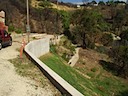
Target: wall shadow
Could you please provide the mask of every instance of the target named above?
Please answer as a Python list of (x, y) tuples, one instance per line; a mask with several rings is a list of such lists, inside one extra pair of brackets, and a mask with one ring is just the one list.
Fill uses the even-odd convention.
[(128, 90), (124, 90), (126, 91), (121, 92), (115, 96), (128, 96)]

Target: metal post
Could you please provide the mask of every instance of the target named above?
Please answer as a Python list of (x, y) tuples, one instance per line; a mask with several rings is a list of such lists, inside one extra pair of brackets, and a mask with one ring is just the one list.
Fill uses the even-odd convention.
[(28, 40), (28, 44), (29, 43), (29, 39), (30, 31), (29, 18), (29, 7), (28, 0), (27, 1), (27, 5), (26, 3), (27, 7), (27, 23), (26, 28)]

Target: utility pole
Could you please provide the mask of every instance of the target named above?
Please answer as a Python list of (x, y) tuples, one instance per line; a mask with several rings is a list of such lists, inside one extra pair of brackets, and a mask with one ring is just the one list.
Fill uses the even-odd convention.
[(30, 30), (29, 17), (29, 7), (28, 0), (27, 1), (26, 5), (27, 7), (27, 22), (26, 29), (28, 41), (29, 44), (29, 40)]
[(57, 39), (58, 27), (58, 0), (56, 2), (57, 8), (56, 17), (55, 21), (56, 19), (55, 23), (56, 21), (55, 25), (55, 29), (54, 36), (55, 41), (54, 44), (57, 44)]
[[(58, 11), (57, 12), (56, 23), (56, 30), (58, 34), (59, 29), (58, 31)], [(57, 10), (58, 10), (58, 4), (59, 4), (58, 0), (57, 1)], [(56, 39), (58, 39), (58, 37), (56, 33)]]

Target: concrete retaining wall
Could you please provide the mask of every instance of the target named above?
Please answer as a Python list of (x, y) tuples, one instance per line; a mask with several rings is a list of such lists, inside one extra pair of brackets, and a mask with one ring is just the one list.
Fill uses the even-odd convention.
[(45, 39), (47, 38), (44, 39), (36, 40), (29, 43), (26, 47), (31, 53), (37, 57), (41, 57), (40, 56), (45, 54), (49, 52), (49, 47), (50, 49), (49, 44), (49, 38)]
[(60, 91), (61, 93), (67, 96), (85, 96), (82, 94), (73, 87), (66, 81), (62, 78), (56, 73), (47, 66), (41, 61), (38, 59), (38, 57), (45, 54), (49, 52), (49, 38), (46, 39), (45, 37), (44, 39), (38, 40), (33, 41), (26, 45), (24, 50), (31, 59), (32, 57), (32, 59), (37, 65), (40, 69), (47, 77)]

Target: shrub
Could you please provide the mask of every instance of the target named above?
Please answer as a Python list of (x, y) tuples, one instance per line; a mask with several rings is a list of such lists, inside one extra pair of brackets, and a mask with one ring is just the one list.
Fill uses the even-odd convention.
[(96, 72), (97, 71), (97, 67), (96, 69), (95, 67), (91, 69), (92, 72)]
[(108, 49), (106, 47), (102, 46), (97, 46), (95, 50), (98, 52), (106, 54), (108, 53)]
[(11, 32), (15, 31), (15, 29), (13, 25), (11, 25), (8, 27), (8, 31)]
[(61, 39), (59, 44), (62, 46), (63, 46), (71, 51), (71, 52), (75, 51), (75, 46), (73, 46), (71, 41), (69, 40), (68, 39), (66, 36), (63, 36)]
[(95, 75), (93, 72), (88, 72), (87, 75), (92, 78), (96, 76)]
[(39, 6), (44, 7), (51, 7), (52, 6), (50, 2), (46, 1), (43, 1), (39, 3)]
[(113, 38), (111, 34), (108, 34), (106, 33), (102, 35), (101, 39), (100, 39), (102, 44), (105, 46), (110, 46), (112, 44), (113, 40)]
[(15, 29), (15, 31), (17, 34), (21, 34), (22, 32), (22, 30), (20, 29)]
[(68, 62), (69, 61), (68, 54), (67, 53), (63, 53), (62, 58), (66, 61)]

